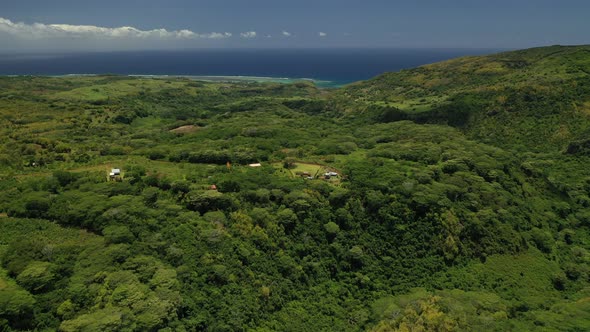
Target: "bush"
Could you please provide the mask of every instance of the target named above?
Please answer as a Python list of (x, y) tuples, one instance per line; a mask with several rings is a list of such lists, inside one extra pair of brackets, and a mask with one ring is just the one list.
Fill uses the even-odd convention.
[(77, 176), (74, 174), (66, 171), (62, 171), (61, 170), (53, 172), (53, 176), (58, 182), (60, 186), (64, 187), (76, 180)]
[(538, 249), (545, 253), (549, 253), (553, 250), (552, 249), (554, 241), (553, 238), (550, 233), (549, 233), (538, 228), (534, 228), (531, 233), (531, 238), (534, 243)]

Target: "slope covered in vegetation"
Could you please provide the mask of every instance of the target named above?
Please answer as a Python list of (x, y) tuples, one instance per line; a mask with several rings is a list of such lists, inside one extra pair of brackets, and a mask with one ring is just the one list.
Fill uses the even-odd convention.
[[(497, 330), (581, 331), (590, 329), (590, 177), (588, 148), (590, 47), (549, 47), (474, 58), (464, 58), (385, 75), (335, 91), (318, 90), (312, 84), (222, 83), (104, 76), (56, 78), (38, 77), (0, 77), (0, 305), (0, 327), (5, 330), (119, 331), (235, 331), (320, 331)], [(122, 175), (108, 176), (117, 167)]]
[(590, 100), (588, 96), (590, 91), (590, 46), (555, 46), (477, 57), (466, 57), (394, 73), (384, 74), (369, 81), (353, 84), (340, 93), (353, 101), (360, 110), (370, 110), (371, 116), (378, 116), (380, 121), (395, 121), (401, 119), (411, 119), (419, 122), (442, 123), (466, 129), (469, 136), (489, 144), (527, 151), (545, 152), (569, 148), (573, 152), (581, 151), (573, 146), (586, 145), (590, 137)]

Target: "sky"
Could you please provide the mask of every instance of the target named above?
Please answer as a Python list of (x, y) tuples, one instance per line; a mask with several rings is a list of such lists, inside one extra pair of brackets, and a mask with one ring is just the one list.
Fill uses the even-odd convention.
[(86, 1), (79, 0), (0, 0), (0, 52), (41, 51), (71, 51), (163, 49), (234, 48), (318, 48), (322, 47), (403, 48), (522, 48), (558, 44), (566, 45), (590, 43), (590, 1), (584, 0), (344, 0), (117, 0)]

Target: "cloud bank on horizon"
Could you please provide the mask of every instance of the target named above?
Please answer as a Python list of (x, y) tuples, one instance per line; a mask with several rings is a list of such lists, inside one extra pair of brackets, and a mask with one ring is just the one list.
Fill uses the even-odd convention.
[[(255, 40), (265, 39), (270, 40), (273, 36), (267, 33), (260, 35), (254, 30), (234, 33), (228, 32), (196, 32), (188, 29), (174, 30), (160, 28), (144, 30), (131, 26), (109, 27), (90, 25), (32, 23), (17, 22), (0, 16), (0, 44), (4, 45), (4, 51), (35, 50), (122, 50), (145, 49), (168, 49), (215, 46), (247, 45), (258, 45)], [(277, 35), (282, 36), (285, 41), (295, 35), (285, 30), (280, 31)], [(318, 40), (326, 37), (328, 33), (320, 32), (315, 35)]]
[[(37, 49), (42, 50), (57, 49), (61, 50), (76, 49), (82, 50), (87, 49), (110, 49), (114, 50), (125, 49), (152, 48), (156, 49), (163, 48), (192, 47), (214, 45), (241, 45), (235, 37), (244, 41), (258, 39), (259, 35), (256, 31), (245, 31), (234, 34), (230, 32), (196, 32), (188, 29), (170, 30), (163, 28), (144, 30), (131, 26), (109, 27), (90, 25), (56, 24), (15, 22), (7, 18), (0, 17), (0, 43), (5, 45), (5, 50)], [(282, 30), (277, 34), (285, 39), (295, 36), (290, 32)], [(320, 32), (315, 36), (322, 39), (328, 35), (324, 32)], [(261, 34), (267, 40), (271, 38), (271, 34)], [(224, 40), (230, 40), (234, 41), (221, 44)]]
[[(219, 39), (232, 37), (232, 33), (224, 32), (196, 33), (190, 30), (179, 30), (169, 31), (165, 29), (142, 30), (128, 26), (112, 28), (87, 25), (53, 24), (48, 24), (38, 23), (28, 24), (21, 22), (14, 22), (8, 19), (0, 17), (0, 32), (6, 33), (15, 37), (27, 40), (58, 38), (86, 38), (109, 39), (123, 39), (127, 38), (136, 39)], [(253, 34), (257, 34), (254, 32), (249, 32), (246, 34)]]

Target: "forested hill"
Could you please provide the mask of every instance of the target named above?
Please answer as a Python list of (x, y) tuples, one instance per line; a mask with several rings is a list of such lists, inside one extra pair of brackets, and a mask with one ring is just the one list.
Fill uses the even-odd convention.
[(555, 47), (464, 58), (385, 75), (336, 90), (320, 90), (307, 81), (293, 84), (219, 82), (114, 76), (54, 77), (0, 77), (0, 331), (411, 331), (590, 331), (590, 116), (589, 47)]
[(387, 73), (368, 81), (353, 84), (342, 90), (339, 94), (355, 104), (358, 110), (366, 110), (379, 121), (385, 122), (406, 119), (422, 122), (449, 124), (463, 129), (471, 137), (490, 144), (526, 150), (544, 151), (549, 150), (566, 150), (569, 146), (572, 153), (579, 152), (578, 145), (590, 146), (590, 46), (553, 46), (501, 53), (487, 56), (466, 57), (424, 66), (395, 73)]

